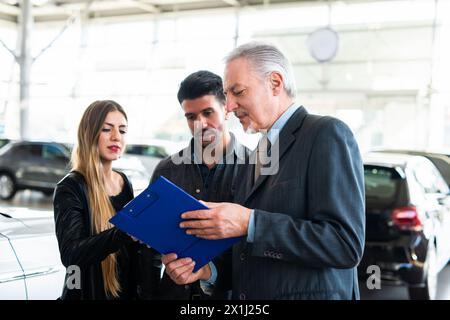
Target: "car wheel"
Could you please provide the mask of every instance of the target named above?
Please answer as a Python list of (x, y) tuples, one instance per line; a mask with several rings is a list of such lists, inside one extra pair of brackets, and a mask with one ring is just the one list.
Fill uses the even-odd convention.
[(0, 173), (0, 198), (3, 200), (9, 200), (13, 198), (17, 190), (15, 182), (13, 178), (9, 174), (5, 173)]
[(435, 244), (431, 243), (428, 251), (426, 263), (425, 287), (409, 287), (409, 295), (411, 300), (435, 300), (437, 292), (437, 283), (438, 274), (436, 261), (437, 259), (436, 253), (436, 249)]

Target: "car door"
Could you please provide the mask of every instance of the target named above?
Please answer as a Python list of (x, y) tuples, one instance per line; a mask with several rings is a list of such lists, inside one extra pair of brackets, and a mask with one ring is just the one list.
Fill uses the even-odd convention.
[(47, 183), (50, 187), (54, 187), (66, 174), (68, 171), (68, 167), (70, 159), (65, 148), (57, 144), (51, 143), (46, 143), (42, 145), (42, 157), (41, 161), (42, 169), (45, 174), (42, 180)]
[(41, 154), (41, 146), (27, 143), (20, 143), (15, 145), (14, 145), (8, 153), (9, 160), (10, 166), (14, 168), (15, 175), (20, 185), (29, 186), (33, 186), (40, 181), (42, 177), (42, 173), (40, 170), (39, 165)]
[(23, 271), (13, 246), (8, 236), (14, 227), (14, 222), (5, 216), (0, 214), (0, 300), (22, 300), (27, 298), (26, 285)]

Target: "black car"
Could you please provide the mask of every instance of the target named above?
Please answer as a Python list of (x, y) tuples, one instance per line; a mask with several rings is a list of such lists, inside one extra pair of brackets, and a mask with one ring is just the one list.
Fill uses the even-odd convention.
[(50, 142), (18, 141), (16, 142), (11, 142), (0, 149), (0, 199), (4, 200), (8, 200), (14, 197), (15, 193), (19, 190), (28, 189), (41, 191), (48, 195), (51, 195), (57, 182), (68, 172), (68, 166), (70, 158), (69, 150), (63, 145), (59, 143)]
[(426, 157), (401, 154), (377, 153), (370, 153), (365, 158), (364, 165), (366, 200), (366, 243), (363, 258), (358, 268), (360, 277), (367, 277), (368, 266), (375, 265), (381, 269), (381, 282), (399, 285), (406, 285), (411, 299), (434, 299), (436, 292), (438, 272), (446, 265), (450, 258), (450, 217), (449, 188), (436, 168)]

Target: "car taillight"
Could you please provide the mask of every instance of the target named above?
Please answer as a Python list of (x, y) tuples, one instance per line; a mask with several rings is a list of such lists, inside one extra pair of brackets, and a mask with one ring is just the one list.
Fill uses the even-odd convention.
[(417, 208), (413, 206), (408, 206), (406, 207), (401, 207), (393, 210), (392, 215), (392, 220), (394, 224), (402, 230), (409, 230), (418, 231), (422, 230), (422, 221), (420, 220), (419, 213)]

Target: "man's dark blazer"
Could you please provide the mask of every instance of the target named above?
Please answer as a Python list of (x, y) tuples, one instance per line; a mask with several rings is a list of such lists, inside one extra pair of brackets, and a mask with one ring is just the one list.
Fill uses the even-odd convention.
[(237, 191), (235, 201), (254, 210), (255, 231), (253, 244), (243, 240), (233, 247), (233, 299), (359, 299), (359, 292), (356, 268), (362, 256), (365, 238), (365, 203), (363, 165), (357, 144), (350, 129), (340, 120), (330, 117), (321, 117), (308, 114), (304, 107), (299, 107), (282, 129), (279, 138), (279, 165), (278, 172), (272, 175), (261, 175), (254, 184), (254, 164), (242, 172), (243, 182)]

